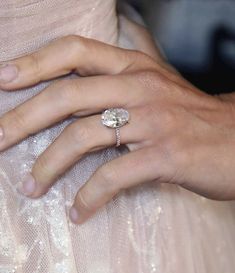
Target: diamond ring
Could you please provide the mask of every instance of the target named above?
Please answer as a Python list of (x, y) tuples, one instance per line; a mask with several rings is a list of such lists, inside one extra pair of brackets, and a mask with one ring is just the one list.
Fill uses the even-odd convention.
[(115, 129), (116, 135), (116, 147), (117, 147), (121, 145), (120, 128), (129, 122), (130, 116), (128, 111), (122, 108), (112, 108), (105, 110), (102, 114), (101, 118), (102, 122), (102, 124), (110, 128), (111, 128)]

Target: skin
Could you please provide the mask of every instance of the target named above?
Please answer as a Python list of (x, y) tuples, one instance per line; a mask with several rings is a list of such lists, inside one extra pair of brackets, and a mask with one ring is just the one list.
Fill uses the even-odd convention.
[[(129, 111), (131, 118), (129, 123), (121, 128), (121, 142), (129, 148), (130, 152), (115, 159), (99, 167), (77, 194), (70, 212), (73, 223), (80, 224), (84, 222), (122, 190), (139, 184), (148, 182), (177, 184), (189, 190), (209, 198), (219, 200), (235, 200), (235, 155), (234, 95), (212, 96), (206, 94), (190, 84), (165, 62), (154, 45), (151, 37), (145, 29), (122, 18), (121, 27), (125, 24), (125, 31), (130, 37), (134, 30), (145, 36), (145, 43), (139, 39), (133, 40), (139, 51), (126, 50), (78, 36), (68, 36), (52, 42), (47, 46), (32, 54), (11, 61), (3, 65), (3, 69), (7, 67), (8, 73), (0, 71), (0, 89), (8, 91), (29, 87), (44, 81), (74, 72), (83, 77), (64, 80), (60, 78), (40, 93), (4, 115), (0, 119), (0, 125), (3, 130), (0, 134), (0, 151), (3, 151), (24, 139), (71, 116), (80, 117), (68, 126), (58, 137), (38, 158), (19, 191), (31, 198), (38, 198), (45, 194), (60, 176), (86, 154), (112, 146), (116, 144), (115, 131), (102, 125), (100, 114), (103, 110), (113, 107), (123, 107)], [(8, 81), (3, 79), (4, 74)]]

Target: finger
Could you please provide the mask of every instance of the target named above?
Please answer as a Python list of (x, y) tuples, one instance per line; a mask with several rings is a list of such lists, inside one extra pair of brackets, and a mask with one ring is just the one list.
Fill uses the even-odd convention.
[(122, 190), (144, 182), (151, 181), (156, 179), (156, 158), (154, 161), (152, 151), (148, 149), (142, 149), (127, 154), (111, 161), (99, 168), (85, 185), (79, 190), (74, 203), (70, 211), (70, 216), (72, 221), (77, 224), (81, 224), (93, 215), (98, 209), (102, 207), (114, 197), (118, 193)]
[(149, 59), (143, 54), (138, 53), (135, 51), (127, 50), (116, 47), (94, 40), (75, 35), (71, 35), (54, 41), (36, 52), (26, 56), (13, 60), (8, 63), (4, 63), (2, 69), (0, 69), (0, 88), (6, 90), (13, 90), (37, 84), (39, 82), (62, 76), (74, 71), (78, 72), (81, 75), (87, 76), (105, 74), (118, 74), (131, 67), (133, 63), (142, 65), (144, 59)]
[[(63, 174), (82, 157), (86, 154), (103, 149), (103, 148), (116, 145), (116, 139), (115, 130), (109, 128), (103, 125), (101, 121), (101, 115), (94, 115), (94, 116), (83, 118), (70, 124), (52, 144), (38, 157), (32, 169), (32, 173), (26, 176), (26, 181), (23, 182), (22, 188), (22, 192), (29, 197), (36, 198), (46, 193), (59, 176)], [(134, 143), (140, 141), (142, 138), (141, 133), (137, 124), (139, 124), (139, 118), (136, 110), (130, 110), (129, 112), (131, 117), (133, 114), (133, 119), (131, 118), (128, 124), (120, 128), (121, 132), (121, 144), (130, 143)], [(33, 185), (33, 191), (31, 185)]]
[(100, 112), (101, 110), (112, 107), (121, 106), (127, 106), (137, 102), (138, 91), (131, 92), (132, 88), (131, 83), (127, 85), (127, 80), (123, 74), (117, 77), (111, 76), (99, 76), (88, 78), (83, 78), (72, 80), (64, 80), (50, 86), (45, 90), (16, 108), (7, 113), (2, 117), (0, 119), (0, 127), (2, 128), (3, 134), (0, 143), (0, 150), (3, 150), (33, 134), (56, 123), (57, 122), (66, 118), (75, 112), (82, 115), (86, 115)]

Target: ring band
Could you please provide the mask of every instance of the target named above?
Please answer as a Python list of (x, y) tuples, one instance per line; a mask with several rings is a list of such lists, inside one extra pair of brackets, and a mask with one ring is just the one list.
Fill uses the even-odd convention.
[(121, 143), (120, 128), (116, 128), (115, 130), (116, 134), (116, 147), (118, 147), (122, 144)]
[(104, 111), (101, 116), (102, 124), (107, 127), (115, 129), (116, 139), (116, 147), (119, 147), (121, 144), (120, 128), (128, 123), (130, 118), (129, 112), (125, 109), (121, 108), (111, 108)]

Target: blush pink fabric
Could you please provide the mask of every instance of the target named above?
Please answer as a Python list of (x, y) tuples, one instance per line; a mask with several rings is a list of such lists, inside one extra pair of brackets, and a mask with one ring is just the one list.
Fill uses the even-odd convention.
[[(18, 194), (16, 187), (24, 175), (32, 166), (35, 160), (58, 135), (70, 121), (67, 121), (33, 136), (0, 154), (0, 273), (167, 273), (233, 273), (235, 266), (235, 202), (219, 202), (211, 201), (172, 185), (145, 184), (122, 192), (96, 214), (93, 218), (83, 225), (77, 226), (71, 224), (67, 215), (73, 199), (77, 191), (98, 167), (108, 161), (127, 152), (126, 149), (108, 149), (88, 155), (80, 161), (57, 182), (46, 196), (37, 200), (30, 200)], [(33, 51), (55, 39), (70, 34), (77, 34), (98, 39), (113, 44), (118, 43), (118, 21), (114, 0), (0, 0), (0, 63)], [(39, 92), (49, 83), (41, 83), (34, 87), (14, 92), (0, 92), (0, 114), (3, 114)], [(122, 37), (122, 46), (127, 46), (128, 42)]]

